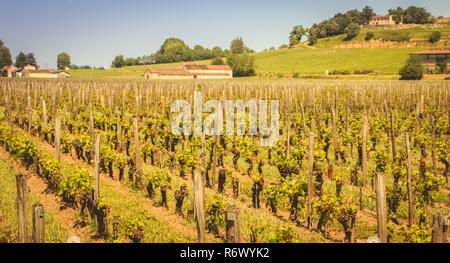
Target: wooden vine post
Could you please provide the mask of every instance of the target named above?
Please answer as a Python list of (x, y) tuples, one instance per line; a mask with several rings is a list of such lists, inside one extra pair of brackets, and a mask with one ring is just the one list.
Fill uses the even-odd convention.
[(394, 160), (396, 159), (396, 149), (395, 142), (394, 125), (394, 119), (393, 112), (391, 109), (390, 113), (390, 117), (391, 135), (392, 154), (393, 161)]
[(377, 222), (378, 236), (379, 238), (381, 243), (387, 243), (387, 216), (386, 195), (384, 177), (385, 176), (381, 173), (377, 173), (379, 174), (376, 174), (376, 200)]
[(135, 180), (136, 186), (140, 187), (142, 172), (141, 152), (140, 149), (139, 131), (138, 126), (138, 120), (135, 116), (135, 118), (133, 118), (133, 124), (134, 140), (134, 144), (135, 150), (134, 148), (135, 159), (136, 173)]
[(211, 164), (212, 169), (211, 174), (211, 179), (212, 187), (214, 190), (215, 186), (215, 178), (217, 163), (217, 137), (218, 137), (216, 133), (213, 136), (213, 145), (212, 143), (213, 148), (213, 152)]
[(34, 110), (30, 109), (28, 111), (28, 135), (31, 136), (31, 132), (33, 117), (33, 111)]
[(122, 153), (122, 148), (121, 137), (121, 133), (120, 116), (118, 112), (116, 116), (116, 121), (117, 143), (117, 151), (120, 153)]
[(408, 200), (408, 224), (410, 228), (413, 225), (414, 221), (414, 207), (413, 203), (412, 184), (411, 163), (410, 143), (409, 140), (409, 133), (405, 133), (405, 138), (406, 158), (406, 166), (407, 180)]
[(366, 184), (367, 176), (367, 140), (368, 126), (368, 122), (366, 113), (364, 113), (363, 122), (363, 126), (362, 145), (362, 162), (363, 182), (363, 186), (367, 185)]
[(194, 212), (197, 224), (197, 237), (198, 243), (204, 243), (206, 242), (205, 233), (205, 229), (204, 206), (204, 200), (203, 198), (204, 194), (204, 190), (202, 184), (201, 175), (199, 171), (195, 170), (193, 177), (194, 200)]
[(94, 151), (94, 196), (94, 200), (98, 200), (100, 198), (99, 185), (99, 173), (100, 153), (100, 134), (97, 134), (95, 138)]
[(28, 242), (27, 211), (28, 195), (27, 176), (24, 174), (16, 174), (17, 194), (17, 200), (16, 200), (18, 224), (18, 243), (26, 243)]
[(204, 186), (206, 182), (207, 164), (207, 159), (206, 142), (205, 133), (203, 130), (201, 137), (202, 156), (201, 154), (202, 162), (202, 180)]
[(436, 163), (436, 143), (435, 126), (435, 122), (434, 118), (432, 114), (430, 114), (430, 123), (432, 132), (431, 143), (432, 143), (431, 147), (432, 153), (432, 157), (433, 173), (436, 178), (438, 175)]
[(332, 133), (333, 139), (334, 157), (335, 158), (334, 160), (336, 164), (338, 160), (338, 155), (339, 153), (337, 137), (336, 124), (336, 114), (334, 108), (331, 109), (332, 115), (331, 114), (332, 122)]
[(44, 99), (42, 99), (42, 110), (44, 125), (43, 123), (43, 128), (45, 129), (47, 128), (48, 120), (47, 113), (46, 104)]
[(240, 220), (240, 212), (238, 207), (234, 205), (229, 205), (225, 210), (226, 232), (226, 242), (229, 243), (239, 243), (240, 241), (241, 232), (240, 225), (241, 225)]
[(308, 166), (308, 197), (307, 195), (308, 201), (308, 228), (311, 228), (312, 224), (312, 217), (313, 213), (312, 206), (313, 191), (312, 182), (313, 167), (314, 159), (314, 133), (310, 132), (309, 139), (309, 145)]
[(433, 216), (432, 237), (432, 243), (447, 243), (447, 237), (448, 219), (446, 216), (442, 215), (439, 213), (435, 213)]
[(58, 161), (60, 161), (60, 151), (61, 139), (60, 135), (61, 131), (61, 121), (59, 117), (58, 116), (55, 120), (55, 137), (54, 141), (55, 147), (55, 159)]
[(42, 204), (36, 203), (32, 206), (33, 233), (32, 234), (33, 242), (36, 243), (44, 243), (45, 241), (44, 214), (44, 208)]

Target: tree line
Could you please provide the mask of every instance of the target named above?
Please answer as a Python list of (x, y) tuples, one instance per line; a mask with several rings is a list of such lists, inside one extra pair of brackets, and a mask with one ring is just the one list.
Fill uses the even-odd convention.
[[(289, 35), (289, 46), (291, 47), (299, 44), (305, 35), (308, 39), (309, 45), (313, 45), (317, 43), (318, 39), (330, 37), (337, 35), (345, 34), (347, 35), (346, 40), (351, 40), (359, 34), (360, 28), (363, 25), (367, 25), (375, 14), (372, 7), (366, 6), (360, 11), (356, 9), (350, 10), (343, 14), (339, 13), (335, 14), (334, 17), (323, 21), (317, 24), (313, 24), (309, 29), (300, 25), (294, 26)], [(393, 16), (393, 20), (398, 24), (401, 22), (405, 24), (427, 24), (435, 22), (435, 18), (423, 7), (410, 6), (405, 9), (398, 7), (395, 9), (389, 9), (388, 14)]]
[(254, 62), (254, 57), (248, 55), (255, 52), (244, 44), (242, 37), (238, 37), (230, 42), (230, 49), (223, 50), (217, 46), (211, 49), (204, 48), (200, 45), (196, 45), (192, 50), (182, 39), (176, 38), (169, 38), (165, 40), (157, 52), (148, 56), (133, 58), (126, 58), (122, 55), (116, 56), (112, 62), (111, 68), (119, 68), (124, 66), (143, 65), (167, 63), (185, 62), (212, 59), (212, 64), (217, 65), (221, 65), (225, 64), (224, 57), (227, 63), (233, 70), (233, 75), (237, 77), (244, 76), (251, 76), (255, 75)]
[(241, 37), (238, 37), (231, 42), (230, 50), (224, 50), (218, 46), (213, 47), (212, 49), (206, 48), (200, 45), (195, 45), (192, 49), (181, 39), (172, 37), (165, 40), (158, 51), (150, 55), (146, 56), (146, 55), (135, 58), (130, 57), (126, 58), (122, 55), (116, 56), (112, 62), (111, 67), (119, 68), (125, 66), (171, 63), (204, 60), (229, 56), (231, 54), (253, 53), (254, 51), (244, 45)]

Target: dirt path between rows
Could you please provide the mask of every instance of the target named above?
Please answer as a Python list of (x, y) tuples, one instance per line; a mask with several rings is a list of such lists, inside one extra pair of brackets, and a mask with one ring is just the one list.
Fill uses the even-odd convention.
[(84, 226), (79, 222), (78, 215), (78, 211), (73, 208), (64, 206), (66, 205), (59, 196), (46, 190), (47, 186), (45, 180), (35, 175), (33, 171), (29, 169), (26, 169), (19, 164), (11, 155), (2, 148), (0, 148), (0, 158), (11, 165), (14, 169), (20, 173), (27, 175), (28, 179), (28, 186), (31, 192), (37, 196), (45, 210), (55, 215), (60, 223), (69, 236), (75, 236), (79, 237), (82, 243), (91, 243), (106, 242), (102, 239), (97, 238), (96, 234), (90, 230), (88, 226)]

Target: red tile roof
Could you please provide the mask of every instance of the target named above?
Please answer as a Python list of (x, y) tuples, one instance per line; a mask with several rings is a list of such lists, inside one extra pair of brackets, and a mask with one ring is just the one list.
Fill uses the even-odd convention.
[(411, 54), (416, 55), (428, 55), (445, 54), (450, 54), (450, 49), (446, 48), (448, 49), (438, 49), (424, 50), (411, 53)]
[(373, 19), (376, 18), (374, 19), (379, 18), (388, 18), (393, 16), (391, 15), (375, 15), (377, 16), (373, 16), (372, 19)]
[(192, 75), (205, 75), (209, 76), (207, 75), (212, 76), (229, 76), (229, 74), (225, 73), (192, 73)]
[(190, 74), (187, 70), (183, 69), (176, 68), (168, 69), (150, 68), (146, 71), (148, 71), (151, 73), (156, 73), (160, 75), (190, 75)]
[(227, 65), (205, 65), (189, 64), (185, 64), (184, 67), (189, 70), (231, 70), (231, 68)]
[(231, 67), (230, 67), (227, 65), (207, 65), (207, 69), (212, 70), (232, 70)]

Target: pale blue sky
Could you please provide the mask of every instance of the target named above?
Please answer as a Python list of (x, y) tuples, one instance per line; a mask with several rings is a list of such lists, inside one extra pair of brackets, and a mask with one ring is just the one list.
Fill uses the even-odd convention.
[(338, 12), (345, 12), (351, 9), (360, 9), (367, 5), (371, 6), (377, 14), (385, 14), (389, 8), (413, 5), (425, 7), (435, 16), (450, 16), (450, 1), (446, 0), (317, 0), (306, 1), (280, 0), (275, 1), (259, 0), (169, 0), (165, 1), (159, 0), (25, 0), (5, 1), (0, 0), (0, 16), (3, 23), (0, 29), (0, 39), (10, 48), (13, 58), (21, 51), (34, 53), (41, 67), (55, 68), (57, 54), (63, 51), (69, 53), (73, 64), (109, 67), (114, 57), (120, 54), (129, 57), (153, 54), (167, 37), (180, 37), (191, 47), (197, 44), (210, 48), (217, 45), (225, 49), (236, 36), (241, 36), (249, 47), (257, 51), (273, 46), (277, 47), (288, 42), (288, 34), (292, 27), (299, 24), (308, 27), (331, 17)]

